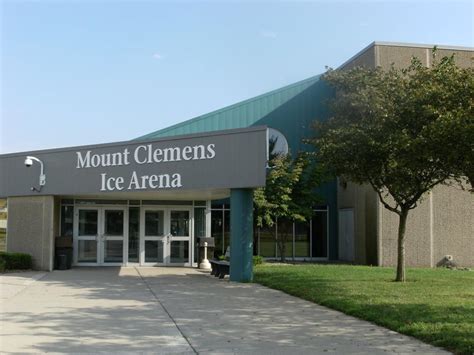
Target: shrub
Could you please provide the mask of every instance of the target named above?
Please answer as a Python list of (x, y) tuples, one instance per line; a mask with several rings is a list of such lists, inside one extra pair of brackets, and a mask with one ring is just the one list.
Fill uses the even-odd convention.
[(32, 269), (32, 259), (31, 255), (23, 253), (18, 253), (0, 252), (0, 264), (3, 260), (5, 270), (17, 270)]
[(253, 256), (253, 264), (254, 266), (258, 265), (263, 264), (264, 261), (263, 260), (262, 256), (260, 256), (256, 255), (258, 256)]
[(4, 272), (5, 270), (5, 260), (1, 259), (0, 260), (0, 272)]

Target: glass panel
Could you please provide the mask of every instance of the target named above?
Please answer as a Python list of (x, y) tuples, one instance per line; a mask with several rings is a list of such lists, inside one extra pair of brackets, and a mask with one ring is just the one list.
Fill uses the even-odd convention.
[(310, 257), (310, 233), (309, 222), (295, 222), (295, 257)]
[(195, 235), (194, 256), (194, 262), (198, 262), (199, 253), (198, 238), (201, 237), (205, 237), (206, 235), (206, 209), (204, 208), (194, 208), (194, 231)]
[(195, 237), (205, 237), (206, 233), (206, 218), (205, 209), (203, 208), (195, 208), (194, 211), (194, 225)]
[(79, 227), (78, 236), (88, 236), (97, 235), (98, 225), (97, 226), (98, 220), (98, 210), (87, 210), (81, 209), (83, 210), (79, 210)]
[(163, 263), (163, 242), (161, 241), (145, 241), (145, 262), (148, 262)]
[(97, 261), (97, 242), (94, 240), (79, 240), (78, 243), (78, 262), (87, 262), (96, 263)]
[(156, 211), (145, 211), (145, 236), (164, 236), (164, 212), (160, 210)]
[(171, 211), (170, 224), (170, 231), (173, 236), (189, 236), (189, 211)]
[(264, 257), (275, 257), (275, 227), (270, 228), (266, 227), (260, 229), (260, 255)]
[(206, 205), (206, 201), (194, 201), (194, 206), (201, 206), (205, 207)]
[(280, 218), (282, 219), (278, 219), (277, 241), (278, 245), (277, 252), (279, 258), (283, 252), (286, 258), (293, 258), (293, 221), (286, 219)]
[(224, 255), (227, 250), (228, 247), (230, 247), (230, 210), (229, 212), (228, 210), (224, 212)]
[(105, 217), (104, 234), (108, 236), (123, 236), (124, 224), (124, 210), (105, 210)]
[(72, 206), (62, 206), (61, 209), (61, 236), (72, 236), (73, 234), (73, 219), (74, 207)]
[(139, 262), (139, 232), (140, 222), (139, 224), (140, 209), (137, 207), (129, 208), (129, 234), (128, 257), (128, 262)]
[(171, 243), (170, 258), (170, 262), (173, 263), (187, 263), (189, 260), (189, 242), (187, 241), (172, 241)]
[(123, 262), (123, 240), (106, 240), (104, 246), (104, 262), (108, 262), (121, 263)]
[(327, 211), (315, 211), (312, 221), (312, 257), (327, 257)]
[(215, 210), (211, 212), (211, 235), (214, 239), (215, 246), (214, 251), (214, 257), (218, 258), (217, 257), (221, 255), (224, 255), (225, 251), (223, 248), (224, 243), (223, 242), (223, 210)]

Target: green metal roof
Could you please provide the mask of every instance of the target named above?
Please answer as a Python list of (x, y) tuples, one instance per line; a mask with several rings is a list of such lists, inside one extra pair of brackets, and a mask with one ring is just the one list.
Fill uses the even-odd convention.
[[(315, 120), (325, 120), (328, 116), (327, 107), (325, 103), (328, 97), (332, 96), (332, 91), (318, 75), (307, 79), (241, 102), (154, 132), (137, 139), (144, 140), (162, 137), (247, 127), (257, 125), (265, 125), (276, 129), (283, 133), (288, 141), (291, 152), (295, 154), (299, 151), (311, 149), (311, 147), (304, 143), (304, 139), (313, 136), (315, 132), (310, 128)], [(337, 212), (337, 188), (336, 181), (334, 180), (322, 186), (318, 192), (330, 209), (329, 217), (330, 223), (328, 227), (330, 235), (330, 258), (335, 259), (337, 255)]]
[(247, 127), (256, 124), (287, 104), (319, 82), (320, 75), (318, 75), (281, 88), (209, 113), (202, 115), (180, 123), (148, 134), (136, 139), (141, 140), (152, 139), (162, 137), (229, 129)]

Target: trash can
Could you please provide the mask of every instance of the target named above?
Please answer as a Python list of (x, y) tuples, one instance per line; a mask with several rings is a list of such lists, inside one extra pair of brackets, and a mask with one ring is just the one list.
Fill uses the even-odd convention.
[(68, 259), (66, 254), (60, 254), (56, 256), (57, 262), (57, 269), (60, 270), (65, 270), (69, 269), (68, 264)]
[(72, 268), (73, 253), (72, 242), (72, 237), (68, 236), (61, 236), (55, 238), (55, 269), (64, 270)]
[(72, 266), (73, 253), (72, 252), (73, 249), (69, 247), (63, 247), (61, 248), (55, 248), (56, 262), (56, 269), (63, 270), (65, 270), (60, 267), (61, 258), (59, 257), (65, 257), (65, 261), (66, 269), (70, 269)]

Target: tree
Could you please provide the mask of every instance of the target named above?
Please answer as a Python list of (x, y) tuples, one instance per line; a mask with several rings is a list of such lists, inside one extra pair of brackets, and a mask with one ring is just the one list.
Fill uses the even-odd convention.
[(439, 184), (449, 184), (453, 179), (462, 180), (465, 175), (473, 184), (474, 138), (474, 88), (473, 69), (462, 69), (456, 66), (453, 56), (437, 60), (434, 48), (432, 67), (427, 68), (416, 58), (412, 58), (411, 65), (404, 69), (396, 69), (393, 65), (390, 70), (356, 68), (346, 71), (336, 71), (329, 69), (323, 77), (335, 91), (334, 98), (330, 100), (331, 118), (324, 123), (315, 125), (317, 134), (311, 142), (316, 146), (318, 159), (332, 173), (359, 184), (370, 184), (378, 194), (384, 207), (399, 216), (398, 235), (398, 253), (396, 281), (405, 281), (405, 235), (407, 219), (410, 211), (418, 206), (424, 195)]
[(323, 181), (323, 175), (321, 169), (314, 162), (311, 153), (301, 153), (294, 160), (290, 154), (280, 154), (270, 157), (269, 166), (265, 187), (254, 190), (254, 203), (257, 226), (261, 227), (265, 226), (272, 227), (278, 222), (277, 244), (281, 261), (284, 262), (286, 257), (286, 245), (293, 233), (293, 221), (308, 221), (312, 216), (314, 207), (320, 200), (313, 190)]

